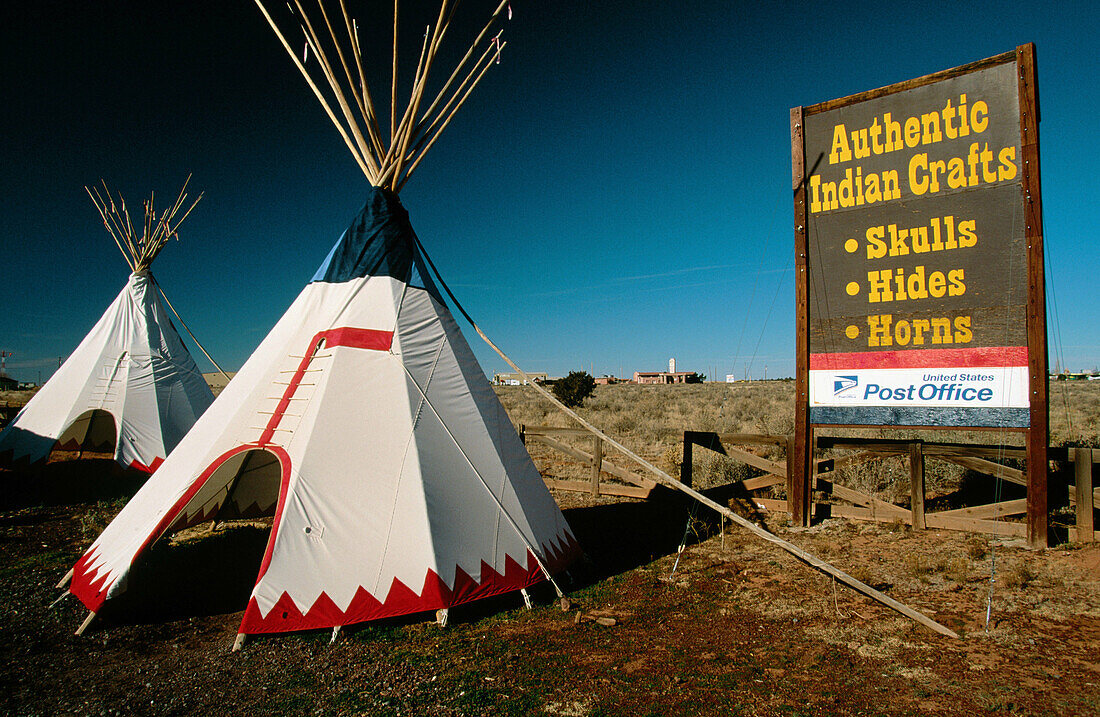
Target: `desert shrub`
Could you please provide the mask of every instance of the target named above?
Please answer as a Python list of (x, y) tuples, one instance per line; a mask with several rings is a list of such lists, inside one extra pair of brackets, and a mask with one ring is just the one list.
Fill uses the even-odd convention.
[(678, 476), (683, 460), (683, 450), (681, 445), (671, 445), (666, 448), (662, 456), (662, 461), (666, 469), (674, 476)]
[(1038, 577), (1032, 568), (1027, 562), (1019, 562), (1009, 566), (1002, 571), (1000, 583), (1011, 589), (1022, 589), (1026, 587)]
[(870, 566), (860, 563), (851, 568), (848, 572), (852, 577), (867, 585), (873, 585), (876, 580), (875, 574), (871, 570)]
[(985, 558), (988, 551), (986, 539), (982, 537), (975, 536), (967, 541), (966, 548), (968, 557), (973, 560), (980, 560)]
[(935, 571), (936, 567), (930, 559), (919, 553), (908, 553), (903, 556), (902, 564), (905, 574), (918, 579), (924, 582), (929, 582), (930, 575)]
[(941, 566), (942, 571), (948, 578), (957, 583), (963, 583), (967, 581), (970, 573), (970, 562), (966, 557), (960, 556), (956, 556), (951, 558), (946, 559)]
[(745, 463), (725, 457), (720, 457), (711, 465), (711, 472), (714, 482), (718, 484), (732, 483), (745, 480), (760, 474), (762, 472)]
[(571, 371), (567, 376), (555, 382), (552, 390), (555, 397), (568, 407), (574, 407), (581, 406), (586, 398), (592, 395), (596, 385), (593, 377), (585, 371)]
[(618, 434), (626, 434), (632, 432), (636, 426), (637, 422), (632, 416), (628, 415), (619, 414), (610, 419), (609, 427), (612, 432)]

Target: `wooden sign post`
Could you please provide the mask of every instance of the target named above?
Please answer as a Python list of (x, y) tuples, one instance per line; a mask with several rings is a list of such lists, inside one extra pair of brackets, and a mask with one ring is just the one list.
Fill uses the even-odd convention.
[(809, 524), (814, 430), (837, 426), (976, 429), (1026, 434), (1028, 483), (1028, 539), (1034, 545), (1047, 545), (1047, 362), (1035, 51), (1030, 43), (996, 57), (847, 97), (791, 110), (792, 164), (796, 265), (796, 424), (789, 459), (789, 502), (795, 524)]

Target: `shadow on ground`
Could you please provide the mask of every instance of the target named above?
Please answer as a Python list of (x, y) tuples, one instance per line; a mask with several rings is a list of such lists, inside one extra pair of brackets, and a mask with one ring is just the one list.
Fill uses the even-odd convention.
[[(152, 624), (182, 619), (240, 612), (247, 605), (271, 529), (265, 525), (235, 525), (173, 544), (164, 541), (153, 548), (132, 569), (125, 592), (105, 604), (97, 625)], [(586, 556), (558, 581), (567, 594), (654, 561), (658, 557), (675, 554), (686, 533), (689, 546), (717, 534), (720, 522), (716, 512), (674, 491), (661, 489), (650, 499), (568, 509), (564, 513)], [(472, 622), (523, 605), (520, 593), (510, 593), (451, 608), (451, 621)], [(421, 622), (435, 618), (428, 612), (368, 623), (375, 628)], [(723, 505), (736, 496), (734, 485), (704, 491), (707, 496)], [(541, 582), (529, 591), (534, 599), (543, 604), (556, 598), (552, 586)]]
[[(564, 513), (586, 556), (582, 563), (570, 571), (574, 587), (581, 588), (647, 564), (660, 557), (675, 554), (686, 533), (687, 544), (691, 545), (716, 535), (720, 528), (720, 516), (713, 510), (683, 494), (659, 486), (646, 501), (624, 501), (618, 503), (566, 509)], [(758, 523), (762, 521), (737, 485), (727, 485), (700, 491), (707, 497), (722, 505), (728, 505), (732, 499), (742, 509), (737, 511)]]
[(945, 510), (982, 505), (994, 502), (1012, 500), (1026, 497), (1026, 487), (1006, 481), (999, 482), (990, 475), (967, 470), (963, 474), (956, 489), (950, 493), (927, 499), (925, 503), (925, 511)]
[(0, 481), (6, 487), (0, 493), (0, 510), (13, 510), (35, 506), (57, 506), (104, 501), (132, 497), (148, 478), (148, 474), (132, 469), (123, 468), (108, 454), (86, 455), (78, 459), (74, 455), (54, 455), (49, 462), (27, 467), (0, 471)]
[(134, 566), (129, 574), (126, 591), (104, 604), (101, 614), (104, 624), (146, 624), (237, 612), (245, 608), (255, 583), (270, 531), (268, 526), (231, 526), (211, 534), (176, 544), (160, 543), (147, 552)]

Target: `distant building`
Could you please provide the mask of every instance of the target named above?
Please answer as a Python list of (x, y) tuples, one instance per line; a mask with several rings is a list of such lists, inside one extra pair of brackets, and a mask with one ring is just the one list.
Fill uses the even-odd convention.
[(602, 376), (594, 379), (595, 383), (598, 385), (611, 385), (625, 382), (625, 380), (612, 376)]
[[(528, 381), (524, 379), (524, 375), (517, 373), (495, 373), (493, 377), (493, 383), (497, 385), (512, 385), (516, 386), (523, 385), (527, 385)], [(527, 376), (535, 383), (545, 383), (548, 379), (548, 374), (544, 372), (527, 372)]]
[(1050, 378), (1056, 380), (1066, 381), (1089, 380), (1095, 380), (1095, 376), (1086, 372), (1075, 372), (1063, 371), (1063, 372), (1051, 375)]
[(735, 374), (727, 374), (725, 377), (725, 382), (728, 383), (733, 383), (737, 382), (737, 379)]
[(696, 375), (695, 372), (635, 372), (633, 376), (632, 382), (638, 384), (669, 384), (688, 383), (688, 378)]

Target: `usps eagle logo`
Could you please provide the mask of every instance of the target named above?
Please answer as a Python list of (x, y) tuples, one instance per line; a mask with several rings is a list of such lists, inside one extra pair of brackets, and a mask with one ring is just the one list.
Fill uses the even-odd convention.
[(833, 385), (833, 393), (834, 397), (846, 397), (852, 395), (858, 384), (858, 376), (834, 376)]

